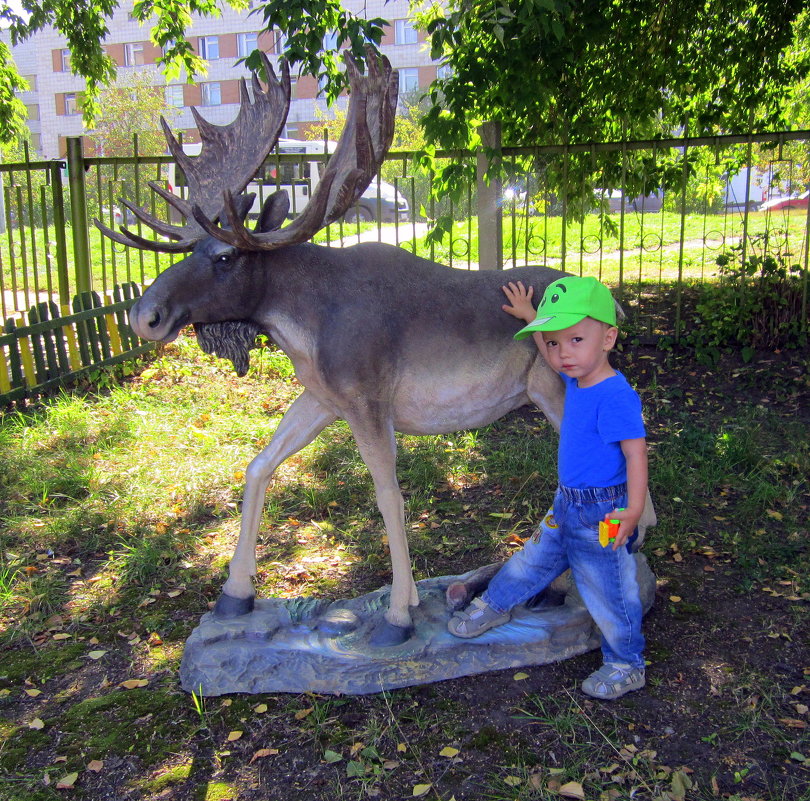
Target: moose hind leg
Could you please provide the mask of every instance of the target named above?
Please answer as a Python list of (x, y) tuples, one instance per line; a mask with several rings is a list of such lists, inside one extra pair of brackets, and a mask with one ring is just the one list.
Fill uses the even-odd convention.
[(247, 467), (239, 540), (230, 563), (229, 574), (214, 610), (217, 617), (234, 617), (252, 611), (255, 593), (252, 578), (256, 572), (256, 562), (255, 551), (266, 491), (277, 467), (286, 459), (311, 442), (325, 427), (336, 419), (336, 415), (325, 407), (306, 389), (293, 403), (283, 417), (269, 444)]

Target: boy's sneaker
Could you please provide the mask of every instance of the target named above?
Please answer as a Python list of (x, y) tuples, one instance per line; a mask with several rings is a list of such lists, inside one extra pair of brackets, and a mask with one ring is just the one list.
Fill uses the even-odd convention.
[(634, 668), (628, 664), (612, 663), (606, 663), (582, 682), (582, 691), (592, 697), (605, 700), (610, 700), (618, 698), (632, 691), (638, 690), (645, 686), (645, 668)]
[(454, 635), (461, 638), (474, 638), (492, 628), (507, 622), (511, 619), (511, 613), (499, 613), (491, 607), (480, 597), (476, 597), (465, 610), (456, 612), (448, 622), (448, 630)]

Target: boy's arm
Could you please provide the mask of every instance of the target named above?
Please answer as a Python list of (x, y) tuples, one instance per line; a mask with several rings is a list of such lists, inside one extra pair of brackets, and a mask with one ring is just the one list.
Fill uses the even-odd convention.
[(613, 543), (613, 551), (625, 544), (627, 540), (634, 532), (641, 517), (645, 506), (648, 488), (648, 461), (646, 439), (642, 438), (621, 440), (620, 445), (627, 464), (628, 506), (622, 511), (614, 510), (610, 516), (621, 521), (619, 532)]
[[(501, 306), (504, 311), (528, 324), (534, 321), (536, 317), (536, 313), (531, 301), (533, 294), (533, 287), (529, 286), (527, 290), (521, 281), (509, 283), (502, 288), (507, 297), (509, 303)], [(548, 362), (546, 344), (540, 332), (533, 332), (533, 338), (545, 361)]]

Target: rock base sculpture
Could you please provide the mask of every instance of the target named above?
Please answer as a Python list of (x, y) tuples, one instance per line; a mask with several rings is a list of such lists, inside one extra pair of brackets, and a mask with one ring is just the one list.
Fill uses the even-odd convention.
[[(258, 599), (253, 613), (224, 621), (207, 612), (187, 641), (180, 669), (181, 686), (187, 691), (212, 696), (230, 693), (303, 692), (361, 695), (497, 670), (554, 663), (599, 647), (600, 635), (567, 573), (532, 608), (516, 607), (511, 621), (469, 641), (457, 638), (447, 632), (449, 588), (472, 581), (479, 570), (459, 576), (440, 577), (417, 582), (421, 604), (412, 610), (415, 627), (412, 637), (399, 646), (374, 648), (368, 638), (388, 607), (388, 586), (355, 599), (331, 602), (312, 598)], [(643, 554), (635, 554), (644, 613), (652, 607), (656, 581)]]

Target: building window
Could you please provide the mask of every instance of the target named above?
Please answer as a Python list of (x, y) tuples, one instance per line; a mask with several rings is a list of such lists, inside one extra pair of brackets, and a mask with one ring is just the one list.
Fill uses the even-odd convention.
[(399, 91), (400, 95), (419, 89), (419, 83), (418, 68), (399, 68)]
[(443, 80), (449, 78), (452, 74), (452, 69), (450, 65), (442, 64), (437, 67), (437, 71), (436, 75), (437, 79)]
[(252, 51), (258, 48), (258, 33), (241, 33), (237, 35), (237, 45), (238, 57), (243, 58), (249, 56)]
[(333, 31), (326, 34), (323, 39), (323, 49), (326, 51), (332, 51), (337, 50), (338, 46), (338, 35), (336, 31)]
[(37, 75), (35, 74), (33, 75), (26, 75), (22, 76), (28, 85), (28, 91), (37, 91)]
[(198, 47), (200, 56), (207, 60), (214, 60), (219, 59), (219, 47), (218, 36), (206, 36), (198, 38)]
[(275, 33), (275, 39), (274, 54), (282, 54), (286, 48), (287, 44), (287, 35), (278, 29)]
[(71, 54), (69, 49), (61, 49), (61, 71), (66, 72), (70, 71), (71, 67), (70, 60)]
[(139, 42), (127, 43), (124, 46), (124, 66), (140, 66), (144, 64), (144, 48), (143, 43)]
[(64, 96), (64, 103), (65, 115), (76, 115), (80, 113), (78, 105), (78, 97), (76, 93), (66, 93)]
[(31, 104), (26, 106), (28, 119), (33, 120), (40, 120), (40, 110), (38, 104)]
[(214, 106), (221, 105), (221, 88), (219, 82), (201, 83), (201, 90), (202, 106)]
[(184, 100), (183, 85), (167, 85), (165, 92), (165, 99), (166, 105), (170, 107), (181, 108), (185, 105)]
[(395, 22), (395, 44), (399, 45), (410, 44), (416, 44), (418, 40), (417, 36), (417, 32), (410, 20), (406, 19), (397, 19)]

